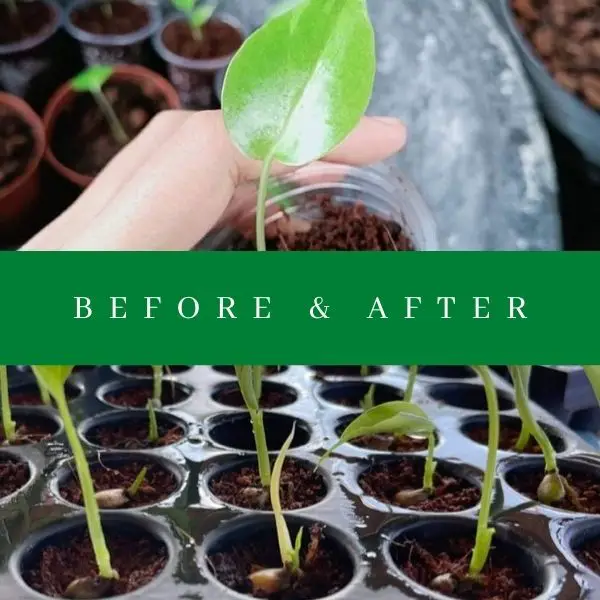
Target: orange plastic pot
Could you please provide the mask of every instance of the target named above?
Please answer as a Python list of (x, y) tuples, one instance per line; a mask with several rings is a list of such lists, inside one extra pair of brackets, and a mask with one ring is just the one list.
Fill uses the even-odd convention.
[[(58, 118), (64, 109), (73, 102), (78, 93), (71, 89), (70, 82), (65, 82), (54, 94), (49, 101), (43, 115), (43, 122), (48, 142), (45, 156), (47, 161), (58, 174), (81, 189), (85, 188), (93, 181), (94, 177), (79, 173), (61, 163), (57, 158), (52, 149), (52, 141), (55, 128)], [(119, 65), (114, 67), (114, 71), (109, 81), (125, 81), (136, 84), (146, 90), (161, 93), (170, 109), (180, 109), (181, 105), (177, 91), (167, 80), (149, 69), (136, 65)]]
[(43, 124), (40, 118), (27, 103), (20, 98), (6, 93), (0, 93), (0, 105), (8, 107), (14, 111), (31, 129), (34, 139), (34, 148), (27, 167), (23, 173), (6, 186), (0, 188), (0, 229), (10, 229), (23, 220), (38, 199), (40, 188), (40, 176), (39, 171), (42, 158), (46, 149), (46, 138)]

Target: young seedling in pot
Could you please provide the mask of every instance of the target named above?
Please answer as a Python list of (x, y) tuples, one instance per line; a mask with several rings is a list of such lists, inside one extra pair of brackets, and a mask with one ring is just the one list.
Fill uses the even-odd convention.
[(154, 445), (158, 442), (159, 438), (158, 426), (154, 402), (150, 398), (147, 403), (148, 416), (149, 420), (148, 437), (149, 442)]
[(113, 67), (104, 65), (95, 65), (86, 69), (71, 80), (71, 86), (74, 91), (81, 93), (90, 93), (93, 97), (104, 116), (108, 124), (115, 141), (119, 144), (125, 146), (130, 140), (130, 139), (118, 117), (114, 110), (112, 105), (105, 95), (102, 89), (105, 84), (110, 78), (114, 71)]
[(194, 40), (198, 41), (202, 40), (202, 28), (210, 19), (216, 10), (217, 4), (205, 4), (198, 6), (197, 0), (172, 0), (172, 4), (176, 9), (184, 14), (186, 18)]
[[(373, 382), (369, 387), (367, 392), (361, 402), (361, 408), (364, 410), (368, 410), (374, 406), (374, 399), (376, 386)], [(368, 377), (369, 373), (369, 367), (364, 365), (360, 369), (360, 373), (361, 377)]]
[(88, 462), (69, 410), (64, 387), (67, 379), (72, 372), (73, 366), (33, 366), (32, 368), (38, 379), (55, 400), (74, 459), (78, 478), (81, 487), (88, 530), (98, 569), (98, 575), (76, 579), (69, 584), (66, 591), (66, 597), (77, 599), (88, 599), (101, 598), (110, 594), (113, 584), (119, 577), (118, 573), (113, 569), (101, 522), (99, 507)]
[(147, 469), (145, 466), (136, 477), (133, 483), (128, 488), (118, 488), (100, 491), (95, 494), (98, 506), (103, 509), (116, 509), (124, 507), (133, 500), (141, 487), (147, 474)]
[(4, 444), (9, 445), (15, 441), (17, 437), (16, 424), (12, 419), (12, 413), (10, 403), (9, 389), (7, 368), (6, 365), (0, 365), (0, 395), (1, 409), (2, 423), (4, 435)]
[(428, 451), (424, 471), (422, 487), (418, 489), (398, 490), (394, 497), (395, 504), (404, 507), (410, 507), (423, 502), (434, 494), (434, 477), (436, 465), (434, 460), (435, 438), (435, 425), (421, 408), (405, 401), (391, 401), (372, 408), (364, 412), (355, 419), (344, 429), (339, 440), (320, 458), (319, 465), (341, 445), (357, 438), (368, 435), (391, 434), (397, 436), (402, 436), (410, 434), (421, 435), (426, 435), (428, 439)]
[[(290, 9), (269, 20), (249, 37), (230, 63), (225, 76), (222, 99), (224, 121), (234, 144), (248, 157), (262, 162), (256, 209), (256, 247), (258, 251), (266, 251), (265, 215), (271, 170), (275, 163), (289, 167), (299, 167), (322, 158), (341, 143), (353, 131), (366, 111), (372, 93), (376, 68), (374, 34), (367, 10), (366, 0), (348, 0), (341, 2), (326, 0), (303, 0)], [(278, 52), (269, 52), (268, 48), (277, 48)]]

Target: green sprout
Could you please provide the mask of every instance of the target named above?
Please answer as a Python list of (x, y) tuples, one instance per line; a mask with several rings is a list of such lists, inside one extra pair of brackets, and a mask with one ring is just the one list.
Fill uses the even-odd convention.
[[(367, 11), (366, 0), (347, 0), (343, 2), (329, 2), (324, 10), (322, 0), (303, 0), (290, 9), (269, 20), (249, 37), (229, 64), (223, 86), (222, 103), (225, 125), (233, 142), (243, 154), (262, 163), (256, 205), (256, 247), (258, 251), (266, 251), (265, 215), (271, 170), (275, 162), (292, 167), (302, 166), (322, 158), (344, 141), (355, 128), (365, 113), (372, 94), (376, 68), (374, 31)], [(277, 48), (278, 52), (267, 52), (264, 48)], [(285, 88), (286, 94), (277, 93)]]
[(152, 366), (153, 380), (153, 392), (152, 400), (156, 407), (160, 407), (161, 405), (162, 386), (163, 366)]
[(184, 14), (188, 22), (193, 38), (197, 41), (202, 40), (202, 28), (210, 19), (216, 10), (217, 5), (206, 4), (197, 7), (197, 0), (171, 0), (173, 5), (176, 9)]
[(129, 488), (119, 488), (99, 491), (95, 494), (97, 502), (100, 508), (107, 509), (115, 509), (120, 508), (130, 503), (138, 492), (147, 474), (147, 469), (145, 466), (136, 477), (136, 478)]
[(411, 402), (418, 371), (418, 365), (413, 365), (409, 367), (409, 373), (407, 385), (403, 398), (405, 402)]
[(12, 419), (9, 391), (7, 368), (5, 365), (0, 365), (0, 398), (1, 406), (2, 424), (4, 432), (5, 443), (9, 444), (13, 443), (16, 438), (16, 424)]
[(148, 441), (153, 444), (156, 444), (159, 439), (159, 436), (157, 420), (154, 403), (150, 398), (147, 403), (147, 407), (149, 420), (149, 426)]
[(113, 17), (113, 10), (111, 1), (101, 2), (101, 10), (103, 14), (106, 19), (112, 19)]
[[(365, 395), (360, 404), (363, 410), (368, 410), (374, 406), (374, 400), (376, 385), (371, 383)], [(369, 376), (370, 371), (368, 365), (362, 365), (360, 368), (360, 376), (364, 378)]]
[(584, 365), (582, 366), (589, 381), (591, 385), (597, 400), (600, 406), (600, 365)]
[(113, 67), (104, 65), (95, 65), (86, 69), (71, 80), (71, 86), (74, 91), (82, 93), (87, 92), (93, 96), (98, 106), (104, 115), (114, 138), (117, 143), (124, 145), (128, 143), (130, 139), (114, 110), (111, 104), (103, 93), (102, 88), (112, 75), (114, 71)]
[(99, 594), (92, 597), (99, 598), (112, 586), (112, 582), (119, 577), (118, 573), (112, 568), (110, 555), (103, 532), (99, 509), (94, 489), (93, 481), (87, 459), (69, 410), (64, 388), (66, 380), (72, 372), (73, 366), (64, 366), (31, 366), (34, 372), (39, 380), (54, 398), (59, 412), (74, 459), (83, 497), (85, 512), (89, 534), (98, 568), (98, 574), (102, 585), (97, 585), (98, 577), (88, 577), (75, 580), (69, 584), (66, 594), (70, 597), (81, 598), (91, 598), (88, 594), (92, 579), (93, 587)]

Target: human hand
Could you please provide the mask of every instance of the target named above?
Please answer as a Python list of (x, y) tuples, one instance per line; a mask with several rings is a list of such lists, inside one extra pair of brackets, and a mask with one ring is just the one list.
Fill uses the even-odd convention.
[[(260, 174), (260, 163), (246, 158), (232, 143), (225, 128), (221, 111), (165, 111), (157, 116), (144, 130), (113, 159), (70, 208), (23, 246), (22, 250), (190, 250), (217, 224), (224, 224), (241, 210), (240, 202), (248, 202), (235, 193), (243, 184), (257, 179)], [(392, 118), (365, 117), (344, 143), (324, 159), (328, 162), (359, 166), (379, 162), (402, 149), (406, 140), (406, 130), (400, 121)], [(280, 175), (295, 171), (291, 167), (275, 164), (272, 175)]]

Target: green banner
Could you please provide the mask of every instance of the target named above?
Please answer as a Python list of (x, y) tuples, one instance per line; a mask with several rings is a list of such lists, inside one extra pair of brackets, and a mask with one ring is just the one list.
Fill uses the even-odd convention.
[(599, 364), (600, 303), (597, 282), (600, 260), (598, 253), (448, 252), (424, 253), (269, 253), (219, 252), (159, 253), (67, 252), (61, 253), (9, 252), (0, 254), (4, 285), (0, 300), (0, 364), (10, 364), (394, 364)]

